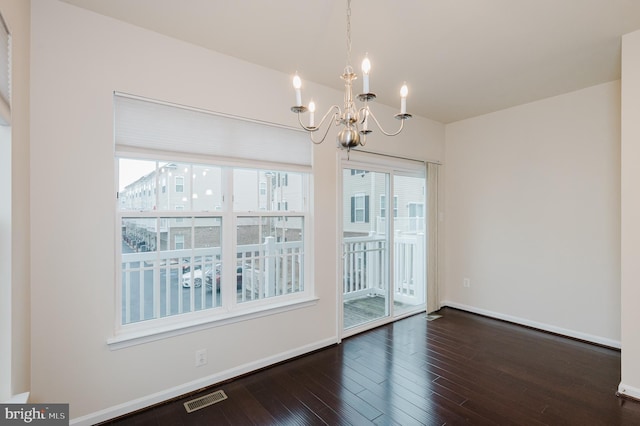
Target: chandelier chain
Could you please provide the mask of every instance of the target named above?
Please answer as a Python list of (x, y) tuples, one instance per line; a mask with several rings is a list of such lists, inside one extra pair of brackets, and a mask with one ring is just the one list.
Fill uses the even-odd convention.
[(351, 19), (350, 21), (351, 15), (351, 0), (347, 0), (347, 9), (346, 13), (347, 23), (347, 63), (348, 67), (351, 67)]

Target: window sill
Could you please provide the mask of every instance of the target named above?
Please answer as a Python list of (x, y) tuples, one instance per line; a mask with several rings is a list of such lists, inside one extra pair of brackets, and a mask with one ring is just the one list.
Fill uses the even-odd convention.
[(141, 330), (124, 330), (120, 332), (115, 336), (107, 340), (107, 344), (111, 350), (117, 350), (185, 334), (239, 322), (263, 317), (315, 305), (318, 300), (317, 296), (312, 298), (299, 299), (292, 301), (287, 301), (277, 305), (271, 304), (268, 306), (258, 307), (250, 309), (196, 319), (189, 321), (182, 321)]

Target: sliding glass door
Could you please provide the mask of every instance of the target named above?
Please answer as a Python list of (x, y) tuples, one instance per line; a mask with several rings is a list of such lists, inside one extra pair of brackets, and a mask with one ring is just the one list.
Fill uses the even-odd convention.
[(416, 307), (420, 309), (425, 308), (426, 294), (426, 257), (425, 186), (426, 182), (424, 176), (394, 175), (393, 181), (394, 195), (399, 204), (393, 223), (394, 247), (394, 272), (393, 276), (394, 288), (394, 315), (398, 315), (408, 312), (414, 311)]
[(363, 169), (343, 168), (343, 215), (342, 252), (343, 290), (343, 322), (345, 330), (386, 317), (390, 316), (390, 305), (389, 266), (390, 252), (388, 224), (382, 214), (388, 211), (389, 174)]
[(380, 156), (375, 163), (352, 161), (342, 161), (342, 300), (343, 328), (347, 334), (360, 331), (397, 317), (426, 310), (426, 265), (427, 261), (426, 198), (426, 181), (423, 163), (410, 162), (406, 168), (402, 168), (399, 160)]

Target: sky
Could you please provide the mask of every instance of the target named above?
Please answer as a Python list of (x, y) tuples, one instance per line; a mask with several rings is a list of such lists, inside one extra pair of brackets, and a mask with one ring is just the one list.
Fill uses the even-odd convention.
[(120, 159), (119, 164), (119, 191), (121, 191), (129, 184), (135, 181), (149, 173), (155, 170), (156, 161), (126, 159)]

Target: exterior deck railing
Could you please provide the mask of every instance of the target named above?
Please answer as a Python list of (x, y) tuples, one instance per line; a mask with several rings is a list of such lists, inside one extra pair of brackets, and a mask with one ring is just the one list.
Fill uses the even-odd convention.
[[(139, 321), (207, 309), (221, 306), (221, 288), (231, 288), (220, 285), (224, 276), (221, 266), (221, 249), (217, 247), (192, 249), (126, 253), (122, 253), (122, 323), (126, 324)], [(303, 245), (302, 241), (288, 242), (276, 242), (274, 237), (266, 237), (264, 243), (238, 246), (236, 257), (236, 281), (237, 303), (245, 302), (298, 292), (304, 289), (303, 270)]]
[[(221, 248), (199, 248), (122, 254), (122, 320), (123, 324), (217, 307), (221, 306), (221, 282), (224, 276), (221, 270)], [(278, 243), (273, 237), (267, 237), (264, 243), (238, 246), (236, 256), (236, 277), (237, 303), (245, 302), (299, 292), (304, 289), (304, 259), (302, 241)], [(385, 236), (374, 233), (369, 236), (345, 238), (343, 244), (343, 292), (345, 300), (372, 295), (384, 295), (388, 286), (388, 243)], [(394, 238), (394, 300), (405, 303), (412, 303), (418, 300), (424, 300), (425, 264), (424, 234), (397, 232)]]
[[(369, 236), (344, 238), (343, 245), (343, 292), (345, 300), (371, 295), (384, 295), (388, 286), (387, 282), (388, 270), (388, 244), (385, 236), (373, 233)], [(398, 231), (394, 238), (394, 300), (405, 303), (413, 303), (417, 300), (424, 300), (425, 266), (425, 252), (424, 233), (405, 233)]]

